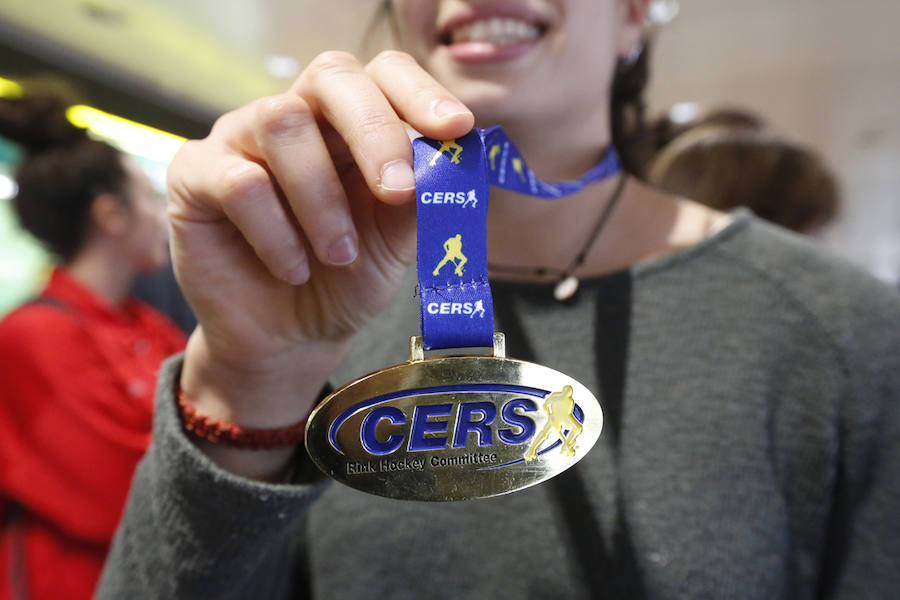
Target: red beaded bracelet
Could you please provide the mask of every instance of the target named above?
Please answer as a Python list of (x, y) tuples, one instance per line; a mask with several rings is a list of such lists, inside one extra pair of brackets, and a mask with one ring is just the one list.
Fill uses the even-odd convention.
[(262, 429), (246, 428), (233, 423), (223, 422), (198, 413), (196, 409), (186, 396), (180, 386), (176, 383), (176, 393), (183, 425), (186, 430), (196, 436), (214, 443), (218, 443), (242, 449), (272, 449), (293, 446), (303, 442), (307, 418), (295, 424), (284, 428)]

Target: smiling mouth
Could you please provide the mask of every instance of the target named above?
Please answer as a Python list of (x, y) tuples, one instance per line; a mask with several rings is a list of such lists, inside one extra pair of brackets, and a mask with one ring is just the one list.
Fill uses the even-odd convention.
[(543, 36), (547, 28), (543, 25), (512, 17), (489, 17), (461, 24), (446, 31), (440, 36), (440, 44), (447, 46), (452, 46), (462, 44), (488, 44), (496, 46), (506, 46), (534, 42)]

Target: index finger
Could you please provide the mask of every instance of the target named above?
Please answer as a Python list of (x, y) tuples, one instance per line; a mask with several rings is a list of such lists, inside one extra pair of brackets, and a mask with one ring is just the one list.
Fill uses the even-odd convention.
[(427, 137), (442, 140), (460, 137), (469, 132), (474, 125), (474, 114), (448, 90), (438, 82), (407, 53), (391, 50), (380, 52), (366, 67), (366, 71), (376, 83), (401, 118)]
[[(330, 52), (319, 56), (297, 81), (293, 90), (328, 121), (346, 143), (370, 190), (381, 200), (392, 203), (408, 201), (415, 186), (413, 171), (411, 144), (404, 123), (379, 85), (352, 55), (339, 52)], [(425, 103), (425, 110), (402, 115), (412, 126), (426, 134), (444, 139), (463, 135), (471, 129), (474, 118), (461, 104), (462, 113), (457, 112), (450, 118), (441, 118)], [(413, 60), (394, 67), (395, 71), (414, 70), (425, 77), (431, 79)], [(450, 95), (444, 91), (443, 97), (432, 98), (432, 106), (435, 100), (445, 100)], [(407, 92), (422, 94), (412, 89)]]

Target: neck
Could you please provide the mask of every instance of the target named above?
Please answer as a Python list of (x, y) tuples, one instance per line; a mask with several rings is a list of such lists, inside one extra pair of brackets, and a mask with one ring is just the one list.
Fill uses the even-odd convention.
[[(582, 192), (557, 200), (546, 200), (499, 191), (492, 188), (491, 205), (488, 216), (488, 257), (492, 265), (515, 268), (518, 274), (497, 269), (494, 274), (497, 278), (545, 281), (557, 280), (559, 275), (539, 276), (537, 268), (550, 269), (558, 273), (569, 268), (590, 237), (605, 207), (611, 199), (617, 183), (616, 176), (587, 187)], [(646, 186), (633, 178), (629, 178), (610, 217), (591, 245), (583, 263), (572, 273), (578, 277), (597, 276), (625, 269), (639, 262), (669, 253), (701, 241), (709, 232), (728, 220), (726, 215)]]
[(525, 160), (538, 177), (546, 181), (555, 181), (575, 179), (582, 175), (599, 161), (606, 149), (611, 143), (609, 124), (604, 111), (596, 111), (590, 119), (573, 119), (565, 121), (550, 116), (546, 122), (533, 119), (524, 122), (518, 121), (502, 123), (505, 132), (518, 148)]
[[(590, 237), (618, 182), (615, 176), (591, 185), (580, 192), (558, 200), (546, 200), (522, 195), (492, 187), (488, 222), (488, 257), (493, 265), (561, 271), (569, 268)], [(702, 239), (722, 214), (644, 185), (630, 177), (610, 217), (591, 245), (583, 263), (573, 274), (580, 277), (604, 274), (627, 268), (634, 264), (694, 244)], [(546, 122), (503, 122), (504, 128), (536, 175), (547, 182), (577, 178), (597, 163), (610, 143), (611, 137), (606, 107), (599, 107), (590, 118), (571, 110), (567, 115), (548, 115)], [(544, 280), (548, 278), (532, 275), (524, 278)]]
[[(492, 264), (513, 267), (538, 267), (558, 271), (564, 270), (571, 266), (575, 258), (584, 247), (605, 208), (612, 198), (618, 183), (619, 175), (593, 184), (576, 194), (555, 200), (550, 200), (517, 194), (492, 187), (488, 223), (488, 257)], [(616, 226), (631, 187), (627, 183), (611, 216), (595, 239), (594, 247)]]
[[(520, 267), (541, 267), (555, 270), (566, 269), (582, 248), (604, 207), (615, 190), (618, 177), (612, 177), (591, 185), (578, 193), (554, 201), (519, 194), (497, 187), (491, 188), (490, 209), (488, 215), (488, 256), (492, 264)], [(537, 177), (548, 182), (578, 178), (598, 162), (608, 145), (610, 137), (606, 119), (596, 118), (591, 122), (581, 124), (557, 121), (552, 124), (534, 124), (504, 123), (505, 130)], [(549, 136), (537, 134), (548, 131), (554, 132)], [(608, 230), (612, 223), (608, 222), (604, 228)]]
[(137, 273), (134, 267), (130, 265), (121, 257), (121, 253), (112, 248), (101, 239), (88, 242), (75, 258), (66, 265), (66, 270), (80, 283), (113, 306), (121, 305), (128, 295)]

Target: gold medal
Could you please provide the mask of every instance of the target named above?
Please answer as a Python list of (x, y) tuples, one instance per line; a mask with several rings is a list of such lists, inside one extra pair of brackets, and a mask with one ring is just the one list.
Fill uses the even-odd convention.
[(516, 491), (547, 480), (573, 465), (590, 450), (602, 430), (602, 411), (593, 394), (582, 384), (561, 372), (530, 362), (505, 358), (503, 333), (495, 333), (493, 355), (479, 355), (424, 357), (421, 336), (410, 338), (410, 361), (379, 370), (349, 383), (327, 397), (311, 414), (306, 431), (307, 454), (324, 473), (355, 489), (391, 498), (426, 501), (450, 501), (489, 497)]

